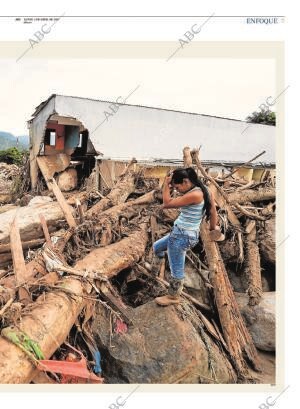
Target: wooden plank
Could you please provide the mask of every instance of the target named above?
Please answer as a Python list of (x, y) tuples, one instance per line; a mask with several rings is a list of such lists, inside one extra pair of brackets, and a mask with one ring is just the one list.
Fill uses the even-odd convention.
[(52, 190), (64, 214), (69, 227), (76, 227), (76, 222), (72, 214), (71, 210), (64, 197), (55, 180), (53, 178), (47, 182), (49, 189)]
[(16, 281), (17, 286), (23, 285), (26, 281), (26, 268), (21, 240), (18, 226), (16, 217), (11, 226), (10, 234), (10, 238), (11, 250)]
[[(72, 214), (71, 210), (64, 197), (55, 180), (51, 175), (53, 175), (54, 171), (50, 169), (46, 161), (43, 160), (43, 157), (37, 157), (37, 159), (38, 165), (42, 173), (47, 184), (49, 190), (52, 190), (65, 216), (66, 220), (70, 227), (76, 227), (76, 222)], [(55, 166), (54, 170), (56, 170)]]
[(247, 236), (246, 241), (246, 275), (248, 279), (248, 286), (247, 293), (249, 297), (249, 301), (248, 303), (251, 307), (259, 304), (263, 295), (261, 275), (261, 269), (259, 249), (257, 242), (256, 223), (255, 224), (251, 231)]
[(210, 279), (214, 289), (214, 295), (225, 340), (237, 371), (241, 378), (248, 378), (249, 374), (247, 365), (247, 361), (251, 362), (254, 368), (259, 369), (258, 357), (257, 352), (250, 334), (243, 319), (236, 301), (234, 293), (230, 282), (217, 244), (210, 240), (208, 226), (206, 222), (202, 222), (200, 232), (201, 237), (204, 247), (210, 273)]
[(44, 218), (43, 214), (39, 214), (40, 221), (42, 226), (46, 242), (48, 246), (52, 247), (52, 244), (49, 232), (47, 225), (47, 223), (45, 217)]
[(18, 289), (19, 300), (25, 304), (31, 301), (30, 293), (22, 286), (26, 283), (26, 267), (23, 252), (22, 244), (19, 231), (16, 216), (11, 226), (10, 234), (11, 248), (14, 270), (16, 281), (16, 285)]
[(156, 237), (158, 228), (157, 223), (156, 217), (153, 215), (152, 214), (150, 218), (151, 234), (152, 244), (156, 241)]

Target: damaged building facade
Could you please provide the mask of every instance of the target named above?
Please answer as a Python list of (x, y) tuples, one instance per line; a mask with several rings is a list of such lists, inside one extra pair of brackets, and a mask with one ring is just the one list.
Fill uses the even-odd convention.
[(47, 181), (55, 175), (62, 190), (72, 190), (79, 186), (84, 178), (90, 175), (95, 166), (100, 175), (100, 181), (110, 187), (132, 157), (136, 158), (138, 162), (149, 169), (149, 176), (161, 178), (166, 174), (166, 168), (173, 168), (182, 165), (182, 143), (195, 147), (201, 146), (201, 158), (203, 163), (211, 168), (217, 169), (241, 165), (265, 150), (264, 155), (238, 171), (241, 177), (258, 180), (266, 170), (275, 168), (275, 127), (261, 124), (252, 124), (242, 121), (205, 115), (149, 107), (115, 103), (85, 98), (53, 94), (38, 106), (28, 122), (30, 138), (30, 172), (32, 189), (36, 189), (40, 170)]

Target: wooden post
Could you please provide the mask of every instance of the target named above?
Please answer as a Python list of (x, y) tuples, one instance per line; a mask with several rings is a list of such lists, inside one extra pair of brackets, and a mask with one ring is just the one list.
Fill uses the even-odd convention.
[(48, 186), (53, 192), (65, 216), (66, 220), (70, 227), (76, 227), (76, 222), (72, 214), (71, 210), (64, 197), (56, 182), (54, 178), (53, 178), (47, 182)]
[(258, 356), (255, 346), (242, 317), (238, 306), (219, 250), (217, 244), (210, 240), (208, 227), (206, 223), (202, 222), (200, 232), (205, 251), (210, 273), (210, 280), (213, 286), (216, 303), (223, 332), (230, 354), (234, 362), (237, 371), (241, 378), (248, 378), (249, 374), (245, 357), (251, 362), (254, 368), (259, 369)]
[(15, 274), (17, 287), (23, 284), (26, 282), (25, 275), (26, 267), (23, 252), (21, 240), (16, 218), (15, 218), (11, 226), (10, 237), (11, 249)]
[(10, 236), (11, 250), (13, 262), (14, 270), (16, 281), (16, 285), (18, 288), (18, 292), (20, 301), (24, 299), (25, 300), (30, 299), (28, 292), (21, 287), (26, 283), (26, 267), (24, 258), (22, 245), (18, 226), (16, 216), (11, 226)]
[(247, 293), (249, 297), (248, 305), (253, 306), (258, 305), (261, 300), (263, 292), (262, 290), (261, 271), (260, 258), (259, 249), (256, 238), (256, 221), (255, 224), (247, 236), (246, 243), (246, 275), (248, 279), (248, 286)]
[(47, 245), (51, 247), (52, 247), (52, 244), (49, 232), (45, 218), (43, 215), (44, 214), (39, 214), (39, 216), (43, 230)]
[[(203, 244), (210, 273), (210, 280), (214, 289), (215, 300), (224, 336), (228, 349), (240, 378), (245, 379), (250, 377), (247, 365), (247, 361), (251, 362), (255, 369), (259, 370), (258, 355), (252, 339), (242, 317), (230, 282), (219, 250), (217, 243), (210, 239), (208, 224), (202, 220), (200, 233)], [(196, 149), (192, 154), (195, 161), (202, 174), (210, 180), (227, 202), (229, 206), (228, 200), (226, 195), (213, 179), (206, 173), (201, 164), (198, 156), (198, 152)]]
[(183, 152), (184, 168), (187, 168), (192, 166), (192, 159), (190, 151), (190, 149), (187, 145), (185, 148), (184, 146)]

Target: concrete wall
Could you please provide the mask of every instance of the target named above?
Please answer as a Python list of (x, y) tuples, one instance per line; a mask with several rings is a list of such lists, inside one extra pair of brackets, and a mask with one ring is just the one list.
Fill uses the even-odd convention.
[(37, 155), (44, 133), (45, 126), (49, 116), (55, 112), (59, 115), (74, 118), (82, 122), (83, 126), (88, 129), (90, 138), (96, 150), (107, 158), (118, 159), (129, 159), (134, 157), (138, 160), (150, 160), (154, 158), (175, 159), (182, 159), (182, 148), (188, 144), (191, 148), (202, 146), (201, 151), (201, 160), (206, 160), (234, 162), (245, 162), (264, 150), (267, 152), (257, 161), (275, 163), (275, 127), (213, 117), (203, 115), (178, 112), (136, 106), (122, 105), (117, 109), (115, 105), (112, 110), (111, 103), (74, 97), (58, 96), (52, 98), (32, 122), (30, 133), (33, 146), (31, 154), (32, 160), (32, 176), (36, 171), (35, 156)]
[(275, 127), (257, 124), (248, 124), (244, 122), (200, 115), (133, 106), (123, 105), (113, 115), (109, 103), (72, 97), (56, 96), (56, 109), (59, 114), (74, 117), (82, 122), (89, 130), (91, 139), (96, 149), (107, 157), (127, 159), (135, 156), (138, 160), (156, 158), (163, 158), (174, 159), (182, 157), (182, 149), (186, 144), (195, 147), (202, 145), (201, 152), (201, 160), (247, 161), (265, 149), (267, 153), (261, 157), (259, 161), (275, 163)]

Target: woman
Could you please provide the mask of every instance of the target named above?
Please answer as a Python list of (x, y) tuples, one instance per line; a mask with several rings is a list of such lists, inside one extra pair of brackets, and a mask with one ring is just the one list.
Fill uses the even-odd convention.
[[(153, 244), (154, 256), (153, 267), (157, 268), (164, 256), (165, 251), (167, 251), (171, 273), (170, 285), (168, 289), (168, 295), (156, 298), (157, 303), (164, 306), (172, 304), (176, 304), (180, 302), (180, 295), (183, 288), (185, 256), (188, 249), (194, 247), (198, 242), (200, 224), (204, 215), (210, 222), (210, 230), (217, 230), (217, 213), (214, 201), (211, 193), (203, 183), (198, 178), (197, 174), (193, 168), (180, 168), (175, 170), (168, 176), (166, 176), (163, 187), (163, 208), (180, 208), (180, 215), (175, 221), (171, 233), (160, 239)], [(170, 185), (183, 195), (172, 199), (170, 192)]]

